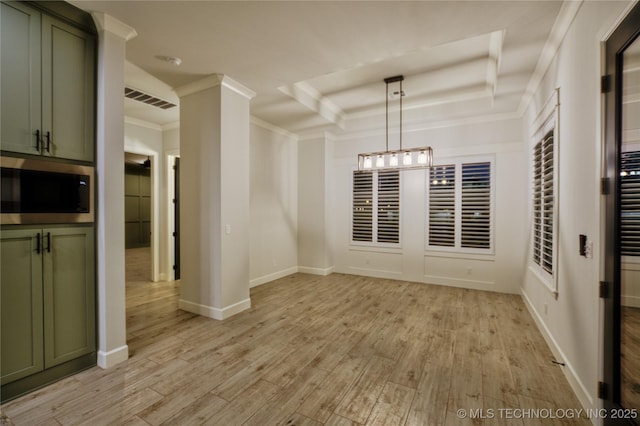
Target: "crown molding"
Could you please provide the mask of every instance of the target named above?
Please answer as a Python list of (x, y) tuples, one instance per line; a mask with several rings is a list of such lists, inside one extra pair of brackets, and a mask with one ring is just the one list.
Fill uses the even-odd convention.
[(535, 69), (522, 96), (518, 111), (521, 115), (527, 109), (534, 95), (541, 83), (549, 67), (553, 61), (569, 29), (584, 0), (576, 0), (574, 1), (564, 1), (544, 46)]
[(176, 94), (180, 97), (186, 96), (206, 90), (214, 87), (223, 86), (233, 91), (250, 100), (257, 94), (240, 83), (222, 74), (213, 74), (199, 80), (186, 84), (175, 89)]
[(250, 118), (250, 123), (257, 126), (267, 130), (298, 141), (298, 135), (287, 130), (272, 124), (256, 117), (252, 115)]
[(161, 125), (161, 129), (164, 131), (178, 129), (180, 128), (180, 121), (178, 120), (173, 122), (172, 122)]
[(96, 25), (98, 32), (105, 32), (116, 35), (118, 37), (126, 41), (130, 40), (137, 36), (137, 32), (134, 28), (103, 12), (93, 12), (91, 15)]
[(300, 82), (290, 85), (282, 86), (277, 89), (283, 93), (292, 98), (302, 105), (308, 108), (330, 122), (338, 126), (339, 128), (344, 129), (345, 125), (346, 113), (337, 105), (308, 83), (304, 82)]
[(164, 129), (161, 125), (144, 120), (128, 116), (125, 116), (124, 119), (125, 124), (136, 125), (134, 126), (142, 127), (154, 130), (161, 131)]

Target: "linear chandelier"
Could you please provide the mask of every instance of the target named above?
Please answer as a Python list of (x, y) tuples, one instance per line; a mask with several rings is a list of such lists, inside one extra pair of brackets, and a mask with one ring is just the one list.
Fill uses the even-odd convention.
[[(402, 99), (404, 95), (402, 87), (402, 83), (405, 78), (401, 75), (390, 77), (384, 79), (386, 86), (386, 151), (364, 153), (358, 154), (358, 170), (365, 172), (377, 170), (392, 170), (421, 169), (430, 168), (433, 163), (433, 152), (431, 147), (403, 148), (402, 143), (403, 106)], [(389, 150), (389, 84), (396, 82), (400, 83), (399, 97), (400, 106), (399, 113), (400, 117), (399, 126), (399, 150)]]

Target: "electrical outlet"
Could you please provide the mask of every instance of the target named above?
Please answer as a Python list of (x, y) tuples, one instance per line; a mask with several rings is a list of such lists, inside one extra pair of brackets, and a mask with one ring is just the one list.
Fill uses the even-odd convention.
[(467, 270), (467, 275), (471, 275), (472, 273), (472, 268), (468, 267)]

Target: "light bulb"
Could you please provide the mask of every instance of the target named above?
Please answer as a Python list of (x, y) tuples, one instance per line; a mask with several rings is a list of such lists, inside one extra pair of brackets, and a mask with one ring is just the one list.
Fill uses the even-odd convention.
[(410, 152), (405, 152), (405, 154), (403, 158), (403, 165), (411, 165), (412, 163), (412, 158)]
[(376, 163), (376, 167), (380, 168), (383, 167), (384, 167), (384, 156), (382, 155), (378, 155), (377, 158)]
[(389, 165), (392, 166), (396, 166), (398, 165), (398, 161), (397, 154), (394, 153), (390, 158)]
[(418, 156), (418, 163), (421, 164), (426, 164), (427, 162), (427, 158), (426, 151), (423, 150), (422, 152), (421, 150)]
[(366, 169), (370, 169), (372, 166), (372, 161), (370, 156), (366, 156), (364, 160), (363, 167)]

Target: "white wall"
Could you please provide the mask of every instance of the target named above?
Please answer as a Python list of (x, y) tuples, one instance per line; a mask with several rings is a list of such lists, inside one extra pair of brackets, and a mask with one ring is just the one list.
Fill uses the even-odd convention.
[(152, 260), (152, 280), (157, 281), (171, 278), (167, 275), (168, 263), (166, 244), (167, 238), (167, 210), (165, 206), (167, 202), (166, 169), (167, 165), (163, 157), (163, 131), (157, 126), (130, 119), (125, 119), (125, 151), (150, 156), (152, 163), (152, 231), (151, 242), (153, 255)]
[[(564, 371), (584, 406), (591, 409), (597, 407), (596, 388), (600, 368), (599, 351), (599, 314), (598, 283), (600, 274), (598, 256), (600, 252), (600, 205), (599, 184), (601, 157), (601, 97), (599, 87), (601, 67), (601, 40), (612, 27), (627, 3), (611, 2), (584, 2), (535, 94), (527, 112), (526, 133), (545, 102), (556, 87), (560, 89), (559, 156), (559, 210), (558, 261), (556, 266), (558, 277), (558, 300), (527, 267), (522, 285), (523, 296), (532, 309), (557, 357), (566, 363)], [(588, 259), (578, 254), (578, 234), (585, 234), (593, 244), (595, 258)], [(528, 179), (521, 190), (530, 200), (531, 186)], [(529, 148), (527, 152), (529, 169), (532, 162)], [(530, 233), (531, 217), (525, 231)]]
[(298, 262), (297, 247), (298, 214), (297, 179), (297, 139), (294, 135), (256, 119), (252, 119), (250, 130), (250, 279), (251, 288), (297, 271)]
[(503, 120), (411, 131), (404, 134), (403, 147), (430, 145), (434, 150), (434, 164), (447, 164), (447, 160), (458, 158), (493, 158), (495, 178), (494, 255), (476, 255), (430, 251), (425, 251), (426, 195), (426, 171), (402, 171), (401, 214), (401, 248), (385, 249), (364, 247), (350, 244), (351, 190), (352, 172), (356, 167), (357, 152), (383, 151), (385, 144), (385, 133), (336, 141), (331, 192), (334, 205), (332, 221), (335, 225), (334, 240), (335, 272), (373, 276), (501, 292), (518, 293), (521, 280), (526, 242), (526, 194), (521, 190), (526, 184), (526, 160), (522, 135), (522, 120), (517, 118)]

